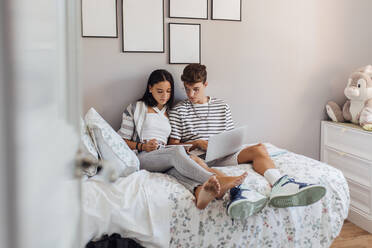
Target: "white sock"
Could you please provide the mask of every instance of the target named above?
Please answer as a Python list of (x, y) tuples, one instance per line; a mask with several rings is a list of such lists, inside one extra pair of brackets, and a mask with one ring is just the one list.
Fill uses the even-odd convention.
[(279, 170), (277, 169), (267, 169), (264, 174), (264, 176), (268, 182), (272, 185), (274, 185), (276, 181), (280, 179), (282, 176)]

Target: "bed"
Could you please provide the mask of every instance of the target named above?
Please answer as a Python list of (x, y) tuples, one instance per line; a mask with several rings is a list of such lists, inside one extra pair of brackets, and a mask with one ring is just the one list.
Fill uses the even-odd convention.
[[(282, 172), (300, 181), (323, 184), (327, 189), (325, 197), (320, 201), (310, 206), (279, 209), (267, 206), (259, 213), (250, 217), (243, 221), (232, 221), (226, 214), (226, 206), (229, 200), (227, 193), (222, 200), (213, 200), (205, 210), (199, 210), (195, 207), (192, 194), (174, 179), (166, 174), (152, 173), (141, 170), (119, 179), (113, 184), (106, 183), (96, 176), (84, 181), (83, 186), (82, 216), (83, 222), (83, 243), (99, 238), (104, 234), (118, 233), (125, 237), (133, 238), (146, 247), (286, 247), (329, 247), (334, 239), (338, 236), (348, 212), (350, 199), (348, 186), (342, 172), (326, 164), (310, 158), (277, 148), (272, 145), (268, 144), (271, 156), (277, 167)], [(266, 180), (254, 171), (249, 163), (232, 167), (218, 167), (229, 175), (237, 175), (245, 171), (250, 171), (244, 183), (264, 195), (269, 195), (270, 187)]]

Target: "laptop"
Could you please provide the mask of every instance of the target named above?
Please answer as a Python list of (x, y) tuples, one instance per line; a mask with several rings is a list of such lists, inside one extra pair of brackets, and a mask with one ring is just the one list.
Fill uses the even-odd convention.
[(206, 153), (201, 150), (195, 150), (190, 153), (197, 155), (202, 158), (207, 162), (213, 161), (213, 160), (221, 158), (234, 153), (238, 151), (244, 143), (245, 139), (247, 130), (247, 126), (243, 126), (229, 131), (225, 131), (219, 134), (211, 136), (208, 142), (208, 148)]

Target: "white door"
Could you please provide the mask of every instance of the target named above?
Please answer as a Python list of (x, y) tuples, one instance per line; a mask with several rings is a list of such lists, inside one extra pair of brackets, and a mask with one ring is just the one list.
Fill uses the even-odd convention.
[(2, 159), (2, 169), (7, 167), (6, 174), (1, 177), (7, 186), (0, 194), (0, 198), (4, 207), (0, 212), (0, 219), (6, 219), (6, 224), (0, 226), (8, 230), (0, 236), (11, 248), (79, 248), (80, 222), (80, 181), (75, 175), (74, 157), (78, 146), (78, 123), (80, 112), (78, 77), (79, 25), (78, 17), (80, 1), (66, 0), (3, 0), (0, 5), (1, 29), (0, 55), (4, 55), (0, 64), (2, 74), (1, 95), (4, 105), (0, 109), (1, 118), (0, 133), (6, 134), (7, 139), (2, 139), (1, 144), (7, 152)]

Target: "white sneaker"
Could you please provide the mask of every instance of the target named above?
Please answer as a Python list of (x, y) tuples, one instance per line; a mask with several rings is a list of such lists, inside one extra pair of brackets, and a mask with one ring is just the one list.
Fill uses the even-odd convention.
[(236, 219), (241, 220), (246, 218), (262, 210), (265, 206), (269, 198), (257, 192), (243, 187), (240, 185), (231, 189), (230, 190), (230, 202), (227, 206), (227, 213), (232, 219)]
[(273, 186), (270, 196), (270, 205), (280, 208), (299, 206), (306, 206), (314, 203), (320, 200), (324, 196), (326, 192), (326, 187), (319, 185), (296, 182), (293, 178), (289, 178), (286, 174), (278, 180)]

